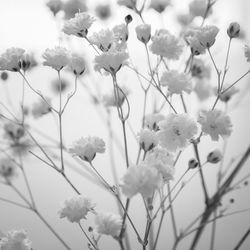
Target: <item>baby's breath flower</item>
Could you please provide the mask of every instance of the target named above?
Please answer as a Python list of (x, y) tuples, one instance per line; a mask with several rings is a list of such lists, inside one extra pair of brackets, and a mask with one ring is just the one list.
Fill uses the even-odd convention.
[(185, 27), (189, 26), (193, 19), (193, 15), (192, 17), (189, 13), (185, 14), (187, 13), (183, 14), (179, 14), (177, 15), (177, 19), (180, 24)]
[(219, 149), (215, 149), (217, 150), (214, 150), (207, 155), (207, 162), (215, 164), (222, 160), (223, 157), (221, 151)]
[(211, 139), (214, 141), (218, 141), (220, 135), (222, 138), (230, 136), (230, 135), (232, 131), (232, 126), (230, 118), (226, 114), (219, 110), (214, 109), (216, 110), (208, 111), (202, 111), (198, 120), (202, 127), (202, 131), (206, 134), (210, 135)]
[(210, 67), (205, 64), (203, 60), (196, 58), (194, 58), (193, 61), (191, 69), (191, 72), (192, 76), (200, 79), (205, 78), (210, 78), (211, 73), (210, 68)]
[[(49, 113), (50, 111), (51, 113), (51, 108), (44, 100), (40, 99), (39, 102), (34, 103), (32, 109), (32, 115), (35, 117), (33, 118), (38, 118)], [(50, 103), (50, 101), (51, 100), (47, 99), (48, 103)]]
[(129, 198), (130, 198), (139, 193), (145, 198), (151, 198), (156, 189), (158, 189), (162, 183), (162, 178), (161, 176), (155, 168), (148, 167), (147, 165), (141, 163), (140, 165), (134, 166), (130, 166), (127, 170), (127, 171), (123, 178), (123, 184), (121, 185), (123, 194)]
[(4, 137), (8, 139), (13, 141), (17, 141), (21, 139), (21, 138), (25, 136), (25, 132), (24, 128), (17, 124), (10, 122), (4, 124), (4, 133), (5, 131)]
[(63, 206), (58, 213), (59, 213), (60, 218), (67, 218), (70, 222), (74, 223), (73, 222), (79, 223), (81, 219), (86, 219), (87, 214), (90, 212), (94, 212), (95, 204), (88, 198), (79, 195), (77, 196), (73, 196), (75, 197), (65, 200), (65, 201)]
[(244, 50), (245, 56), (247, 60), (247, 62), (250, 62), (250, 47), (247, 45), (245, 45)]
[(190, 47), (192, 55), (197, 55), (204, 54), (206, 50), (206, 48), (202, 45), (198, 39), (198, 35), (197, 35), (200, 31), (201, 28), (191, 28), (186, 31), (184, 37), (187, 43)]
[(166, 86), (168, 87), (168, 91), (172, 94), (181, 94), (184, 92), (189, 93), (187, 94), (191, 93), (192, 89), (192, 83), (189, 77), (184, 73), (179, 73), (179, 72), (175, 70), (171, 70), (171, 71), (164, 72), (160, 80), (160, 82), (162, 86)]
[(143, 129), (139, 134), (139, 143), (141, 148), (146, 152), (152, 150), (158, 143), (158, 137), (156, 136), (156, 132), (152, 131), (147, 128), (145, 129)]
[(118, 5), (126, 6), (128, 8), (133, 9), (136, 5), (137, 0), (119, 0), (117, 1)]
[(46, 60), (43, 62), (43, 66), (44, 65), (51, 67), (56, 70), (59, 71), (64, 67), (69, 64), (70, 60), (70, 54), (68, 50), (62, 47), (57, 46), (53, 49), (46, 49), (44, 53), (43, 54), (43, 58)]
[(70, 153), (71, 153), (76, 156), (77, 156), (83, 160), (86, 161), (91, 162), (95, 157), (97, 152), (98, 153), (104, 153), (105, 151), (105, 144), (103, 140), (99, 138), (94, 136), (95, 137), (80, 138), (79, 140), (74, 143), (73, 147), (69, 149)]
[(136, 32), (138, 40), (145, 44), (147, 44), (149, 41), (151, 37), (151, 25), (147, 24), (141, 24), (137, 26), (136, 27)]
[(198, 16), (204, 17), (205, 13), (207, 9), (207, 4), (208, 6), (207, 0), (193, 0), (189, 5), (189, 12), (193, 17)]
[(197, 31), (197, 38), (201, 45), (205, 48), (210, 48), (215, 42), (216, 37), (219, 31), (218, 27), (217, 27), (213, 25), (209, 25), (202, 27), (198, 33)]
[(55, 94), (59, 94), (61, 90), (62, 93), (66, 91), (65, 90), (69, 87), (69, 82), (65, 79), (61, 78), (61, 82), (58, 78), (58, 76), (56, 79), (52, 80), (51, 85), (52, 90)]
[(188, 168), (190, 169), (194, 169), (198, 167), (199, 165), (198, 161), (195, 159), (193, 158), (189, 160), (188, 164)]
[(112, 13), (111, 14), (111, 9), (110, 4), (98, 4), (95, 9), (95, 12), (98, 17), (103, 20), (104, 20), (108, 19), (111, 15)]
[(54, 15), (55, 16), (62, 8), (62, 4), (63, 4), (61, 0), (49, 0), (46, 4), (47, 6)]
[(234, 22), (230, 24), (227, 30), (227, 33), (229, 37), (229, 38), (233, 39), (231, 38), (235, 38), (239, 37), (240, 33), (240, 25), (238, 23)]
[(171, 4), (171, 0), (151, 0), (151, 2), (149, 8), (151, 8), (160, 13), (162, 13), (165, 9), (165, 8)]
[(128, 38), (128, 27), (127, 25), (123, 23), (123, 24), (118, 25), (114, 26), (112, 30), (114, 34), (114, 36), (117, 41), (126, 42)]
[(12, 230), (8, 232), (7, 235), (0, 239), (0, 249), (3, 250), (31, 250), (31, 242), (27, 237), (27, 233), (23, 230)]
[(156, 131), (160, 129), (159, 128), (158, 123), (163, 120), (164, 120), (165, 117), (162, 114), (158, 113), (152, 113), (154, 114), (149, 114), (145, 116), (145, 123), (146, 127), (147, 127), (152, 130)]
[(63, 28), (63, 32), (68, 35), (74, 35), (78, 37), (86, 37), (88, 33), (88, 29), (92, 26), (90, 25), (96, 20), (87, 13), (84, 12), (80, 13), (76, 13), (74, 18), (69, 19), (71, 20), (66, 21)]
[(63, 9), (65, 16), (64, 14), (64, 18), (68, 20), (69, 19), (75, 16), (75, 13), (79, 13), (79, 11), (82, 12), (86, 12), (87, 10), (86, 0), (67, 0), (67, 1), (63, 3)]
[(17, 170), (16, 166), (13, 161), (8, 158), (4, 158), (0, 160), (0, 176), (4, 178), (5, 180), (10, 181), (15, 175), (16, 177), (16, 170)]
[(172, 35), (166, 30), (158, 30), (152, 38), (152, 43), (150, 46), (152, 53), (163, 57), (166, 57), (167, 59), (178, 60), (182, 51), (183, 47), (179, 42), (179, 41), (176, 37)]
[(209, 83), (209, 82), (203, 80), (203, 81), (200, 80), (196, 82), (194, 89), (194, 91), (199, 99), (202, 101), (206, 100), (207, 99), (212, 95), (213, 91), (212, 87)]
[(186, 147), (191, 139), (193, 138), (196, 133), (197, 133), (198, 129), (196, 122), (190, 117), (186, 114), (169, 114), (166, 118), (166, 119), (160, 122), (159, 125), (160, 130), (159, 130), (158, 134), (160, 143), (163, 147), (172, 152), (176, 151), (178, 149), (182, 149)]
[(122, 218), (119, 216), (114, 214), (108, 213), (98, 213), (95, 218), (96, 228), (96, 229), (99, 234), (103, 234), (108, 235), (115, 237), (118, 236), (121, 230), (122, 224)]
[(72, 55), (71, 58), (70, 65), (72, 70), (75, 75), (82, 75), (84, 73), (86, 66), (86, 62), (84, 58), (75, 54), (76, 55)]
[(13, 71), (15, 72), (20, 70), (21, 68), (21, 64), (20, 62), (25, 52), (25, 50), (20, 48), (12, 48), (14, 47), (7, 49), (0, 57), (0, 70), (4, 70)]

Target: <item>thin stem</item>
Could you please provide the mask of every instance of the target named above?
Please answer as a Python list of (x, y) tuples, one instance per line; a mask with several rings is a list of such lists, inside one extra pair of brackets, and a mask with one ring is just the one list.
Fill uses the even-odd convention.
[(250, 228), (249, 228), (240, 240), (235, 247), (234, 250), (236, 250), (240, 249), (240, 248), (250, 234)]
[(18, 207), (24, 208), (30, 210), (30, 207), (28, 206), (26, 206), (22, 204), (12, 201), (11, 200), (0, 197), (0, 200), (7, 203), (17, 206), (20, 206)]
[(89, 243), (93, 246), (95, 250), (99, 250), (98, 249), (87, 234), (83, 228), (80, 222), (78, 223), (80, 224), (78, 224), (81, 230), (87, 239)]
[(170, 185), (168, 182), (167, 188), (168, 186), (169, 200), (169, 204), (171, 217), (173, 228), (174, 235), (175, 239), (175, 241), (178, 237), (176, 222), (174, 211), (173, 207), (171, 194), (170, 189)]

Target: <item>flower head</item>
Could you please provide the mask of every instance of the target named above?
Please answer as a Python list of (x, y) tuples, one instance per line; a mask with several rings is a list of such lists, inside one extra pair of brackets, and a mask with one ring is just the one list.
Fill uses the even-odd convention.
[(39, 102), (34, 103), (32, 109), (32, 116), (33, 114), (34, 118), (38, 118), (49, 113), (50, 111), (51, 113), (51, 107), (48, 103), (50, 103), (50, 99), (47, 104), (44, 100), (40, 99)]
[(124, 43), (127, 41), (128, 37), (128, 27), (127, 25), (123, 23), (123, 24), (118, 25), (114, 26), (112, 30), (114, 34), (114, 36), (116, 40), (121, 42)]
[(176, 151), (178, 148), (181, 149), (186, 147), (191, 139), (193, 138), (196, 133), (197, 133), (198, 129), (196, 122), (190, 117), (186, 114), (169, 114), (166, 118), (166, 119), (160, 122), (159, 125), (160, 130), (158, 132), (159, 140), (161, 145), (168, 150), (172, 152)]
[(20, 48), (8, 48), (0, 57), (0, 70), (4, 70), (13, 71), (15, 72), (20, 70), (21, 68), (21, 64), (20, 62), (25, 52), (25, 50)]
[(137, 26), (136, 27), (136, 32), (138, 40), (145, 44), (147, 44), (149, 41), (151, 37), (151, 25), (147, 24), (141, 24)]
[(31, 242), (27, 237), (27, 233), (23, 230), (12, 230), (7, 233), (7, 235), (0, 239), (0, 249), (3, 250), (31, 250)]
[(219, 136), (226, 137), (230, 136), (230, 135), (232, 131), (232, 126), (230, 118), (220, 110), (214, 110), (210, 111), (202, 111), (198, 120), (202, 127), (202, 131), (207, 134), (210, 135), (211, 139), (218, 142)]
[(64, 14), (64, 18), (68, 20), (69, 19), (75, 16), (75, 13), (79, 13), (79, 11), (82, 12), (86, 12), (87, 10), (86, 0), (68, 0), (65, 2), (63, 2), (63, 6), (62, 6), (65, 16)]
[(221, 161), (223, 157), (223, 156), (220, 150), (219, 149), (215, 149), (217, 150), (214, 150), (207, 155), (207, 162), (215, 164)]
[(162, 13), (165, 9), (165, 8), (171, 4), (171, 0), (151, 0), (151, 2), (149, 8), (151, 8), (160, 13)]
[(65, 22), (63, 29), (63, 32), (68, 35), (74, 35), (78, 37), (86, 37), (88, 33), (88, 30), (91, 26), (95, 19), (85, 12), (81, 12), (83, 13), (76, 13), (74, 18), (72, 18)]
[(182, 92), (185, 92), (189, 94), (192, 90), (192, 83), (188, 76), (184, 73), (179, 73), (178, 71), (174, 70), (169, 70), (171, 71), (164, 72), (160, 80), (162, 86), (166, 86), (168, 87), (168, 91), (172, 94), (182, 94)]
[(136, 5), (136, 1), (138, 0), (119, 0), (117, 1), (118, 5), (126, 6), (128, 8), (133, 9)]
[(182, 51), (183, 47), (179, 42), (179, 41), (176, 37), (172, 35), (166, 30), (158, 30), (152, 38), (152, 43), (150, 46), (152, 53), (163, 57), (166, 57), (167, 59), (178, 60)]
[(98, 4), (95, 9), (95, 13), (100, 19), (104, 20), (108, 19), (111, 16), (112, 12), (111, 14), (111, 9), (110, 4), (105, 4), (105, 3), (103, 4)]
[(86, 219), (87, 214), (94, 211), (95, 204), (93, 204), (91, 200), (80, 195), (79, 195), (72, 198), (65, 200), (63, 207), (61, 208), (59, 212), (60, 218), (64, 218), (66, 217), (69, 221), (73, 223), (74, 222), (79, 223), (81, 219)]
[(148, 129), (148, 128), (144, 129), (139, 133), (139, 143), (141, 148), (146, 152), (152, 150), (158, 143), (158, 137), (156, 136), (156, 132)]
[(197, 95), (198, 98), (202, 101), (207, 99), (212, 95), (213, 91), (212, 86), (206, 81), (197, 81), (195, 87), (194, 86), (194, 91)]
[(239, 37), (240, 33), (240, 25), (238, 23), (234, 22), (232, 24), (231, 22), (227, 30), (227, 33), (229, 37), (229, 38), (233, 39), (231, 38), (235, 38)]
[(110, 235), (114, 237), (119, 235), (122, 225), (122, 218), (119, 216), (114, 214), (106, 213), (98, 213), (95, 218), (96, 228), (97, 232), (100, 234)]
[(152, 113), (154, 114), (149, 114), (145, 116), (145, 123), (146, 127), (147, 127), (151, 130), (158, 131), (159, 129), (158, 123), (163, 120), (164, 120), (165, 117), (162, 114), (158, 113)]
[(62, 1), (60, 0), (49, 0), (46, 4), (47, 6), (54, 15), (55, 16), (62, 8)]
[(196, 58), (194, 58), (193, 61), (191, 69), (191, 73), (193, 77), (195, 77), (199, 79), (206, 78), (210, 78), (210, 72), (211, 74), (210, 68), (211, 67), (209, 67), (205, 64), (203, 60)]
[(71, 56), (71, 58), (70, 65), (72, 70), (75, 75), (82, 75), (84, 72), (86, 68), (86, 62), (84, 58), (75, 54)]
[(69, 64), (70, 60), (70, 54), (68, 50), (62, 47), (61, 47), (58, 46), (53, 49), (46, 49), (43, 55), (43, 58), (46, 60), (43, 62), (43, 66), (44, 65), (51, 67), (56, 70), (59, 71), (64, 67)]
[(201, 28), (200, 29), (198, 33), (197, 31), (197, 38), (201, 45), (205, 48), (210, 48), (215, 42), (216, 37), (219, 31), (218, 27), (212, 25), (210, 26), (208, 25)]
[(17, 124), (10, 122), (4, 124), (4, 133), (5, 131), (4, 137), (12, 141), (18, 141), (25, 136), (25, 131), (23, 127)]
[(7, 158), (5, 158), (0, 160), (0, 176), (4, 178), (5, 180), (10, 181), (15, 175), (16, 177), (16, 168), (17, 170), (16, 166), (13, 161)]
[(131, 166), (128, 168), (126, 173), (123, 178), (122, 191), (126, 196), (130, 198), (139, 193), (145, 198), (148, 198), (152, 196), (155, 190), (159, 188), (162, 183), (162, 179), (161, 176), (155, 168), (148, 167), (147, 165), (141, 163), (140, 165), (135, 166)]
[(97, 152), (98, 153), (104, 153), (105, 151), (105, 144), (103, 140), (97, 137), (89, 137), (85, 138), (82, 138), (75, 142), (72, 148), (69, 149), (70, 153), (71, 153), (76, 156), (77, 156), (83, 160), (86, 161), (91, 162), (95, 157)]
[(206, 11), (207, 11), (207, 4), (208, 6), (207, 0), (193, 0), (189, 5), (189, 12), (193, 17), (198, 16), (204, 17), (202, 16), (204, 16)]

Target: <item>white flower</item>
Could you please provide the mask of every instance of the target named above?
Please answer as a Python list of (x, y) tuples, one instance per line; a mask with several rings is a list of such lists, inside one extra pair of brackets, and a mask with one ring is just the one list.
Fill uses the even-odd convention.
[(197, 95), (200, 100), (203, 101), (207, 99), (211, 96), (213, 91), (212, 86), (208, 83), (210, 82), (200, 80), (198, 82), (197, 80), (195, 87), (194, 86), (194, 91)]
[(53, 49), (46, 49), (43, 55), (43, 57), (45, 60), (43, 63), (43, 65), (49, 66), (58, 71), (59, 71), (64, 67), (69, 64), (70, 60), (70, 54), (68, 50), (62, 47), (57, 46)]
[(16, 176), (16, 168), (17, 170), (16, 166), (13, 161), (8, 158), (5, 158), (0, 160), (0, 176), (1, 176), (5, 179), (9, 181), (15, 176)]
[(151, 25), (147, 24), (141, 24), (137, 26), (136, 27), (136, 32), (138, 40), (146, 44), (148, 43), (151, 37)]
[(220, 150), (218, 149), (216, 149), (214, 150), (207, 155), (207, 162), (215, 164), (222, 160), (223, 156)]
[(54, 15), (56, 15), (62, 8), (62, 1), (60, 0), (49, 0), (46, 4), (47, 6)]
[(150, 46), (152, 53), (163, 57), (166, 57), (167, 59), (178, 60), (182, 52), (183, 47), (179, 42), (179, 41), (176, 37), (172, 35), (166, 30), (158, 30), (160, 31), (156, 31), (155, 35), (152, 38), (152, 43)]
[(105, 144), (103, 140), (99, 138), (94, 136), (95, 137), (80, 138), (79, 140), (74, 143), (73, 147), (69, 149), (69, 152), (76, 156), (80, 157), (82, 160), (90, 162), (95, 158), (96, 153), (104, 153), (105, 151)]
[(80, 56), (76, 55), (72, 55), (71, 58), (70, 65), (72, 70), (75, 75), (82, 75), (84, 72), (86, 67), (86, 63), (84, 58)]
[(16, 141), (20, 140), (23, 136), (24, 138), (25, 132), (24, 128), (19, 125), (12, 122), (8, 122), (10, 123), (5, 123), (4, 126), (4, 133), (5, 131), (4, 137), (11, 140)]
[(63, 10), (65, 15), (64, 17), (65, 19), (69, 19), (75, 16), (75, 13), (84, 12), (86, 12), (87, 11), (86, 0), (68, 0), (65, 2), (63, 2)]
[(201, 124), (203, 132), (210, 135), (211, 139), (214, 141), (218, 141), (219, 137), (220, 136), (225, 137), (230, 136), (230, 135), (232, 131), (232, 126), (230, 118), (226, 114), (219, 110), (214, 110), (210, 111), (205, 111), (201, 112), (198, 122)]
[(25, 52), (25, 50), (20, 48), (8, 48), (0, 57), (0, 70), (4, 70), (13, 71), (15, 72), (20, 70), (21, 68), (21, 64), (20, 62)]
[(196, 58), (194, 58), (193, 61), (191, 69), (191, 73), (193, 77), (196, 77), (200, 79), (204, 78), (208, 78), (209, 79), (211, 74), (210, 67), (205, 64), (203, 60)]
[(162, 114), (158, 113), (152, 113), (154, 114), (149, 114), (145, 116), (145, 125), (150, 129), (156, 131), (159, 129), (158, 124), (161, 121), (165, 118)]
[(110, 235), (114, 237), (119, 235), (122, 225), (122, 218), (119, 216), (114, 214), (106, 213), (98, 213), (95, 218), (96, 228), (97, 232), (100, 234)]
[[(36, 118), (38, 118), (49, 113), (50, 111), (51, 113), (51, 108), (44, 100), (40, 99), (39, 102), (34, 103), (32, 109), (32, 115)], [(48, 98), (47, 100), (50, 105), (50, 101)]]
[(5, 236), (1, 239), (0, 240), (0, 249), (3, 250), (31, 250), (31, 242), (27, 237), (27, 233), (23, 230), (11, 230), (13, 231), (9, 231), (6, 236)]
[(211, 25), (212, 26), (207, 25), (207, 26), (202, 27), (196, 35), (198, 40), (200, 43), (204, 48), (210, 48), (215, 42), (216, 37), (219, 31), (218, 27)]
[(127, 64), (127, 60), (129, 57), (127, 52), (123, 51), (119, 51), (115, 49), (111, 49), (107, 52), (104, 52), (100, 55), (96, 56), (94, 60), (95, 65), (94, 67), (96, 71), (100, 71), (102, 69), (112, 74), (116, 74), (120, 69), (123, 65)]
[(171, 4), (171, 0), (151, 0), (151, 2), (149, 8), (151, 8), (160, 13), (162, 13), (165, 9), (165, 8)]
[(146, 152), (152, 150), (158, 143), (158, 137), (156, 136), (156, 132), (148, 129), (148, 128), (144, 129), (139, 133), (139, 143), (141, 148)]
[(160, 147), (156, 147), (146, 155), (145, 164), (156, 169), (162, 176), (164, 181), (167, 182), (170, 180), (173, 180), (175, 171), (174, 168), (174, 159), (172, 154), (168, 153), (169, 152), (165, 149)]
[(244, 50), (245, 56), (247, 60), (247, 62), (250, 62), (250, 47), (247, 45), (245, 45)]
[(174, 70), (169, 70), (171, 71), (164, 72), (160, 80), (160, 82), (162, 86), (166, 86), (168, 87), (168, 91), (172, 94), (181, 94), (184, 92), (188, 93), (189, 94), (192, 90), (192, 83), (189, 77), (184, 73), (179, 73), (178, 71)]
[(76, 13), (74, 18), (69, 19), (71, 20), (66, 21), (63, 28), (63, 32), (68, 35), (74, 35), (80, 37), (86, 37), (88, 33), (88, 29), (92, 26), (90, 25), (96, 20), (87, 13), (84, 12), (80, 13)]
[(120, 5), (126, 6), (128, 8), (133, 9), (136, 5), (136, 1), (138, 0), (119, 0), (116, 2)]
[(181, 13), (177, 15), (177, 19), (180, 24), (185, 27), (190, 25), (191, 21), (192, 23), (193, 17), (188, 13), (186, 13), (184, 14)]
[(113, 31), (112, 31), (108, 29), (103, 29), (98, 32), (95, 32), (89, 39), (92, 43), (98, 47), (101, 51), (105, 52), (109, 50), (111, 48), (112, 44), (115, 40), (114, 34)]
[(61, 208), (59, 212), (60, 218), (64, 218), (66, 217), (69, 221), (73, 223), (74, 222), (79, 223), (81, 219), (86, 219), (87, 214), (90, 212), (94, 212), (94, 208), (95, 206), (89, 198), (84, 197), (80, 195), (79, 195), (72, 198), (65, 200), (63, 207)]
[(159, 123), (159, 127), (160, 129), (158, 133), (160, 144), (168, 150), (172, 152), (176, 151), (178, 149), (182, 149), (186, 147), (191, 139), (193, 138), (196, 133), (197, 133), (198, 129), (196, 122), (190, 117), (186, 114), (170, 114), (166, 117), (167, 118)]
[(121, 185), (123, 194), (129, 198), (130, 198), (138, 193), (139, 193), (145, 198), (149, 198), (152, 196), (156, 189), (158, 189), (162, 183), (162, 181), (161, 183), (162, 178), (158, 171), (154, 168), (149, 167), (144, 164), (140, 163), (142, 164), (135, 166), (130, 166), (127, 170), (127, 171), (123, 178), (123, 184)]
[(190, 13), (193, 17), (198, 16), (204, 17), (205, 13), (207, 9), (207, 4), (208, 6), (207, 0), (193, 0), (189, 5), (189, 11)]
[(197, 55), (204, 54), (206, 50), (206, 49), (200, 42), (197, 34), (200, 32), (201, 28), (192, 28), (185, 32), (185, 36), (184, 36), (186, 41), (190, 47), (191, 51), (191, 52), (193, 55)]
[(127, 25), (123, 23), (123, 24), (118, 25), (114, 26), (112, 30), (114, 34), (114, 36), (117, 41), (126, 42), (128, 38), (128, 29)]

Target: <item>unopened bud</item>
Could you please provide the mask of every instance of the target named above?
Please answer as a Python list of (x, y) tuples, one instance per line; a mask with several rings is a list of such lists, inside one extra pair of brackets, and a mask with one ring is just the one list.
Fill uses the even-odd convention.
[(125, 17), (125, 21), (127, 25), (132, 22), (133, 19), (131, 15), (128, 15)]
[(207, 158), (207, 162), (215, 164), (219, 162), (220, 160), (221, 162), (222, 157), (223, 157), (220, 150), (217, 149), (213, 151), (208, 154)]
[(151, 37), (151, 26), (147, 24), (141, 24), (136, 27), (136, 32), (138, 40), (144, 43), (145, 44), (147, 44), (149, 41)]
[(233, 38), (239, 37), (240, 31), (240, 25), (238, 23), (234, 22), (230, 24), (227, 30), (227, 32), (228, 36), (232, 39)]
[(194, 159), (190, 159), (188, 163), (189, 170), (190, 169), (196, 169), (194, 168), (198, 167), (198, 163), (196, 159), (192, 158)]

